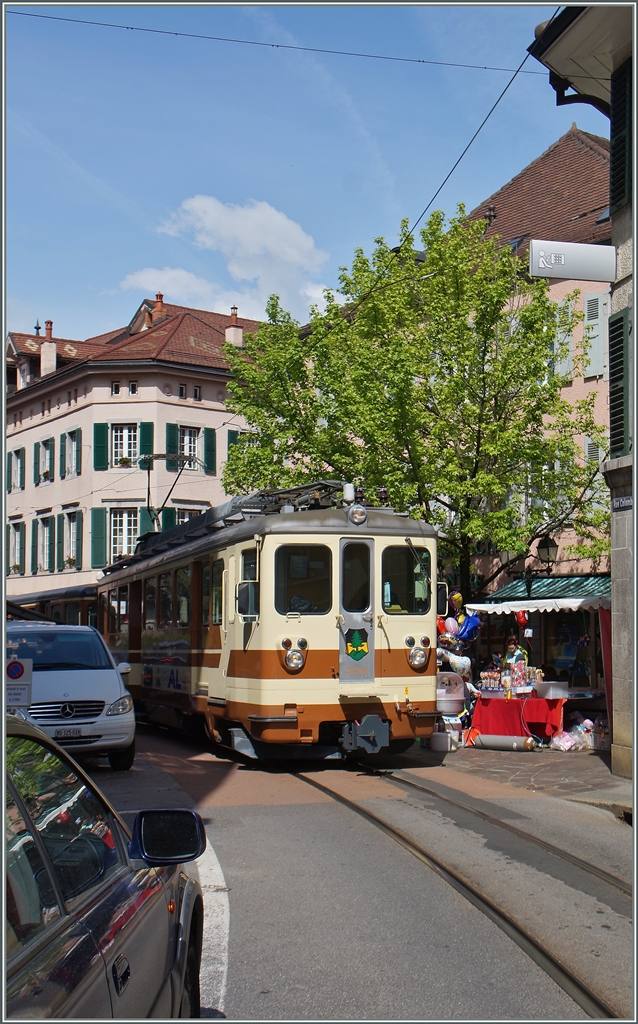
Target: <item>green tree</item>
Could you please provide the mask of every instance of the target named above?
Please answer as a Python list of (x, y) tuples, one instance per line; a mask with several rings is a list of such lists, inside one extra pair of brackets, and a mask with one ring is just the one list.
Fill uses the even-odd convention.
[[(560, 393), (568, 378), (559, 372), (578, 315), (570, 302), (559, 307), (549, 299), (545, 280), (530, 280), (510, 247), (484, 238), (484, 223), (467, 220), (462, 205), (448, 225), (441, 213), (432, 214), (420, 237), (425, 250), (418, 252), (404, 223), (397, 252), (379, 238), (371, 257), (357, 249), (350, 269), (342, 268), (339, 297), (327, 291), (325, 312), (313, 310), (310, 324), (302, 330), (273, 295), (267, 308), (268, 320), (241, 350), (225, 346), (234, 377), (230, 385), (229, 409), (245, 418), (250, 428), (231, 452), (222, 477), (227, 492), (242, 493), (329, 478), (361, 482), (368, 494), (384, 483), (394, 506), (439, 527), (460, 568), (464, 599), (475, 597), (470, 584), (474, 543), (485, 540), (520, 557), (539, 538), (572, 527), (577, 537), (572, 553), (597, 558), (607, 550), (608, 521), (606, 488), (595, 466), (584, 461), (582, 440), (586, 435), (606, 449), (606, 435), (594, 420), (593, 394), (571, 405)], [(587, 363), (586, 342), (573, 355), (573, 374), (582, 373)]]

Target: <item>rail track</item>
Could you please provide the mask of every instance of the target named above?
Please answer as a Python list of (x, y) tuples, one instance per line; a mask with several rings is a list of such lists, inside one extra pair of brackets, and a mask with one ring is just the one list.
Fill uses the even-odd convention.
[[(436, 873), (495, 924), (593, 1019), (626, 1019), (626, 1013), (592, 990), (588, 982), (573, 971), (509, 914), (500, 907), (475, 884), (402, 831), (360, 804), (301, 772), (295, 772), (296, 777), (340, 803), (378, 828)], [(438, 799), (473, 813), (494, 825), (532, 842), (549, 852), (592, 874), (627, 895), (631, 895), (631, 886), (622, 880), (545, 842), (478, 810), (473, 810), (466, 805), (443, 796), (431, 789), (397, 777), (394, 773), (371, 770), (369, 766), (359, 765), (367, 773), (382, 777), (389, 776), (385, 781), (424, 791)]]

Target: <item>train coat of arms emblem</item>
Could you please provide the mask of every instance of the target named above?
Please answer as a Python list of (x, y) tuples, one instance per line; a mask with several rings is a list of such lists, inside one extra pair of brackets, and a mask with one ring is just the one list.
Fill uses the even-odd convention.
[(350, 629), (345, 633), (346, 654), (354, 660), (359, 661), (369, 653), (368, 640), (368, 635), (366, 630), (362, 629)]

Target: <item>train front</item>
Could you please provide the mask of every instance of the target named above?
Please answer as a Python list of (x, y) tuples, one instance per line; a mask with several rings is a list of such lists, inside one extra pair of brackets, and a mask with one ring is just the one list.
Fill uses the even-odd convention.
[[(431, 736), (436, 720), (436, 530), (428, 525), (387, 510), (351, 506), (291, 511), (265, 517), (250, 543), (238, 543), (225, 590), (226, 691), (224, 712), (226, 741), (249, 756), (338, 758), (404, 751), (418, 738)], [(214, 732), (221, 728), (218, 709), (209, 710), (209, 728)]]

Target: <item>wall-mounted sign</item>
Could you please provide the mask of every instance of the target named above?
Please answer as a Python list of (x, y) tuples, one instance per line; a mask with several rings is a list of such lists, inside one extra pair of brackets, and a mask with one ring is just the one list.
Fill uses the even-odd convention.
[(611, 282), (616, 280), (616, 247), (610, 246), (531, 239), (529, 247), (529, 272), (531, 277), (558, 278), (572, 280)]
[(633, 509), (633, 495), (625, 496), (612, 498), (612, 512), (627, 511)]

